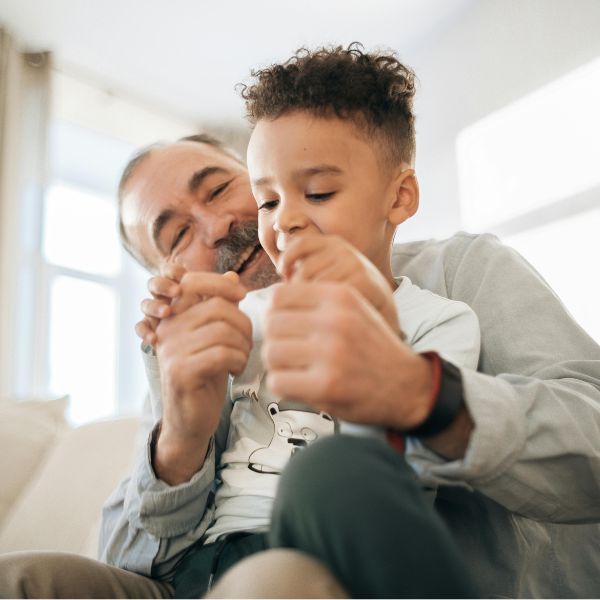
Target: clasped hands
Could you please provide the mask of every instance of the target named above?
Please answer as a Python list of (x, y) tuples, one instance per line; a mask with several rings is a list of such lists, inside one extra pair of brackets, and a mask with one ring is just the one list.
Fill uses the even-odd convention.
[[(298, 238), (289, 245), (277, 266), (284, 282), (275, 285), (265, 320), (262, 360), (267, 372), (267, 385), (274, 394), (305, 403), (347, 421), (407, 429), (421, 421), (427, 409), (431, 377), (429, 364), (403, 343), (390, 285), (378, 269), (342, 238), (326, 235)], [(163, 416), (160, 454), (155, 462), (185, 458), (190, 464), (174, 479), (184, 481), (201, 466), (209, 440), (217, 427), (226, 392), (229, 373), (236, 375), (243, 371), (251, 348), (252, 333), (250, 320), (237, 306), (246, 293), (236, 274), (192, 273), (172, 264), (163, 275), (150, 280), (149, 289), (153, 297), (141, 303), (145, 318), (136, 325), (136, 334), (155, 347), (160, 368), (163, 399)], [(196, 460), (187, 460), (191, 451)]]

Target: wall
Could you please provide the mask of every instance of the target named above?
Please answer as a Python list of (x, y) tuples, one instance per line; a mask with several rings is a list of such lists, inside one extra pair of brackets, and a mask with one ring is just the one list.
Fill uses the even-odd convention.
[(399, 47), (400, 57), (414, 68), (420, 80), (420, 87), (416, 101), (417, 123), (417, 170), (421, 186), (421, 207), (417, 216), (400, 228), (397, 239), (416, 239), (430, 237), (444, 237), (461, 228), (456, 170), (455, 143), (458, 133), (466, 126), (600, 55), (600, 2), (593, 0), (479, 0), (466, 9), (459, 20), (432, 39), (424, 40), (420, 46), (404, 51)]

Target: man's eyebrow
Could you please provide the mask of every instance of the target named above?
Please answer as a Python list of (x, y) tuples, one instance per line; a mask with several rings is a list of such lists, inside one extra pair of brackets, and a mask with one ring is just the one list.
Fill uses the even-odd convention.
[(230, 172), (228, 170), (222, 167), (216, 166), (207, 166), (202, 169), (197, 171), (193, 173), (188, 182), (188, 189), (191, 194), (195, 193), (198, 189), (208, 177), (214, 174), (227, 174)]
[[(294, 172), (294, 177), (302, 177), (329, 174), (338, 175), (343, 173), (342, 169), (334, 165), (326, 164), (322, 164), (311, 167), (300, 169)], [(253, 185), (258, 187), (272, 183), (272, 177), (262, 177), (252, 181)]]
[(171, 219), (174, 215), (175, 211), (171, 209), (164, 209), (158, 216), (155, 220), (152, 225), (152, 238), (156, 247), (162, 251), (162, 247), (160, 243), (160, 236), (162, 231), (166, 225)]

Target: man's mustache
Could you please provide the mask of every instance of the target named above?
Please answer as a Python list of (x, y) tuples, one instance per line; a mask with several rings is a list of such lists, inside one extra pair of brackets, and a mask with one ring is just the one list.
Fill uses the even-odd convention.
[(239, 225), (222, 241), (217, 248), (217, 256), (215, 266), (216, 273), (224, 273), (234, 269), (237, 265), (240, 255), (250, 247), (254, 247), (259, 244), (258, 233), (258, 226), (256, 222), (247, 222)]

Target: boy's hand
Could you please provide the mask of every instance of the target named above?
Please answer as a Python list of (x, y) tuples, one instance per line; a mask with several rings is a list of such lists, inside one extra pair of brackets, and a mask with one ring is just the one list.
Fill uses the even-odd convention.
[[(161, 319), (174, 315), (179, 314), (188, 308), (204, 299), (203, 291), (199, 292), (198, 283), (199, 279), (197, 273), (187, 273), (185, 269), (179, 265), (168, 265), (162, 275), (151, 278), (148, 283), (148, 288), (153, 297), (142, 300), (141, 307), (145, 317), (135, 325), (135, 332), (146, 344), (154, 346), (157, 340), (156, 331)], [(239, 284), (239, 276), (233, 272), (227, 272), (223, 276), (216, 274), (209, 274), (216, 277), (224, 277), (235, 284)], [(205, 273), (202, 273), (200, 287), (204, 290)], [(240, 286), (241, 299), (246, 291)]]
[(397, 314), (392, 295), (392, 288), (378, 269), (365, 257), (348, 242), (339, 236), (331, 235), (316, 235), (314, 236), (305, 236), (293, 239), (279, 260), (277, 267), (284, 280), (294, 283), (314, 281), (347, 283), (359, 292), (384, 318), (395, 333), (400, 333)]
[(148, 289), (153, 297), (142, 300), (141, 307), (144, 317), (135, 326), (135, 331), (139, 338), (141, 338), (145, 344), (153, 346), (156, 342), (156, 329), (161, 319), (171, 315), (171, 302), (181, 294), (181, 290), (179, 283), (186, 272), (185, 268), (179, 265), (169, 264), (165, 269), (161, 275), (150, 278), (148, 282)]

